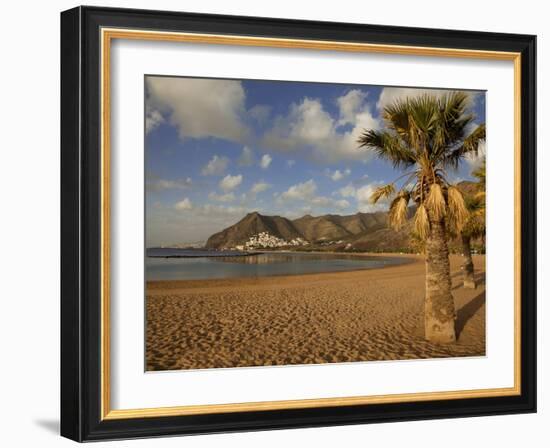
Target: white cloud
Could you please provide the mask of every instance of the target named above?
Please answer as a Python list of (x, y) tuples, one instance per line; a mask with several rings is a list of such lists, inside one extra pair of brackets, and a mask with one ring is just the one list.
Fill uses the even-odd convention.
[(287, 160), (287, 166), (289, 167), (293, 167), (295, 165), (296, 161), (292, 159), (288, 159), (290, 160)]
[[(392, 104), (396, 101), (408, 98), (416, 98), (428, 94), (440, 98), (453, 91), (452, 90), (434, 89), (406, 88), (385, 87), (382, 91), (376, 106), (381, 111), (387, 106)], [(467, 92), (469, 99), (469, 106), (473, 105), (480, 92), (470, 91), (472, 92)]]
[(350, 204), (347, 200), (343, 199), (339, 200), (338, 200), (334, 203), (337, 208), (341, 209), (345, 209), (349, 207), (350, 205)]
[(280, 195), (281, 200), (304, 200), (311, 199), (314, 195), (317, 189), (317, 186), (313, 179), (308, 180), (308, 181), (294, 185)]
[(465, 157), (466, 162), (470, 165), (471, 172), (473, 171), (481, 166), (482, 162), (486, 156), (486, 141), (480, 141), (478, 145), (478, 151), (477, 155), (472, 153), (467, 154)]
[(148, 134), (155, 129), (162, 123), (164, 122), (164, 118), (158, 110), (154, 109), (152, 110), (148, 110), (146, 114), (145, 123), (146, 134)]
[(254, 164), (255, 160), (254, 154), (252, 150), (247, 146), (244, 146), (240, 157), (238, 163), (241, 166), (251, 166)]
[(289, 112), (287, 116), (278, 116), (275, 121), (274, 127), (266, 133), (265, 143), (277, 149), (292, 150), (297, 146), (314, 142), (320, 142), (330, 137), (333, 125), (333, 120), (329, 113), (324, 110), (319, 100), (315, 99), (304, 98), (300, 104), (293, 103), (290, 107)]
[(346, 94), (336, 99), (336, 101), (339, 108), (340, 117), (339, 115), (338, 125), (354, 124), (355, 120), (355, 116), (358, 114), (366, 99), (367, 93), (357, 89), (353, 89)]
[(234, 189), (241, 184), (242, 180), (243, 180), (243, 176), (239, 174), (240, 175), (231, 176), (233, 175), (227, 175), (219, 182), (219, 186), (223, 191), (228, 192)]
[(264, 154), (261, 159), (260, 162), (260, 167), (263, 169), (267, 169), (271, 163), (272, 161), (272, 157), (268, 154)]
[[(328, 162), (332, 163), (343, 160), (366, 160), (371, 156), (372, 152), (366, 149), (359, 149), (356, 141), (365, 129), (378, 129), (380, 125), (379, 121), (371, 114), (369, 105), (365, 102), (359, 107), (353, 106), (355, 110), (351, 129), (344, 131), (339, 130), (340, 122), (332, 117), (324, 108), (319, 99), (304, 98), (300, 103), (293, 103), (290, 107), (287, 115), (281, 115), (275, 118), (273, 127), (265, 133), (263, 143), (266, 147), (285, 152), (304, 151), (309, 158), (324, 163)], [(349, 113), (347, 108), (345, 114)], [(344, 120), (352, 119), (349, 117)]]
[(175, 180), (159, 179), (148, 181), (146, 185), (147, 191), (159, 192), (160, 191), (174, 189), (184, 189), (188, 188), (192, 186), (192, 180), (189, 176), (188, 178)]
[(225, 171), (229, 163), (229, 159), (226, 157), (215, 155), (210, 160), (203, 168), (201, 172), (202, 175), (222, 175)]
[[(481, 163), (485, 159), (486, 155), (486, 141), (480, 141), (478, 145), (478, 150), (477, 154), (471, 153), (465, 155), (464, 159), (469, 165), (472, 171), (480, 167)], [(465, 129), (465, 134), (468, 135), (475, 131), (480, 124), (474, 121), (469, 123)]]
[(205, 204), (197, 212), (207, 215), (220, 215), (218, 214), (227, 215), (234, 215), (238, 216), (247, 212), (249, 210), (245, 207), (239, 206), (223, 206), (219, 205)]
[(233, 192), (222, 194), (218, 194), (214, 192), (212, 192), (208, 195), (209, 199), (214, 200), (220, 202), (231, 202), (235, 200), (235, 196)]
[(257, 194), (265, 191), (271, 187), (271, 185), (267, 183), (263, 182), (257, 182), (251, 187), (250, 192), (250, 193), (255, 194)]
[[(330, 197), (316, 195), (317, 190), (317, 186), (314, 180), (310, 179), (308, 181), (296, 184), (292, 186), (278, 196), (274, 195), (276, 199), (276, 203), (280, 205), (292, 203), (306, 203), (310, 211), (314, 206), (320, 213), (323, 208), (325, 213), (328, 209), (334, 209), (343, 210), (350, 207), (350, 202), (344, 199), (337, 200)], [(298, 210), (303, 211), (303, 207), (299, 209), (292, 205), (291, 210), (282, 210), (281, 213), (285, 216), (292, 216), (296, 214)]]
[(248, 114), (259, 123), (262, 124), (266, 122), (271, 112), (271, 107), (267, 105), (255, 105), (250, 109), (248, 110)]
[(332, 202), (331, 198), (326, 197), (322, 196), (318, 196), (313, 198), (308, 202), (318, 206), (325, 207), (331, 204)]
[(346, 169), (342, 171), (341, 171), (337, 169), (333, 173), (329, 173), (329, 177), (334, 181), (338, 181), (343, 179), (351, 174), (351, 170), (350, 169)]
[(334, 207), (341, 210), (348, 208), (350, 204), (346, 199), (339, 200), (335, 200), (331, 198), (322, 196), (317, 196), (310, 200), (309, 202), (314, 205), (321, 207)]
[(354, 197), (356, 193), (356, 189), (351, 183), (347, 185), (339, 190), (340, 195), (343, 197)]
[(177, 202), (174, 206), (175, 209), (180, 211), (189, 210), (193, 208), (193, 205), (190, 199), (189, 198), (185, 198), (181, 201)]
[(148, 96), (146, 106), (148, 116), (155, 110), (160, 111), (178, 130), (181, 138), (190, 137), (194, 138), (213, 137), (235, 141), (241, 141), (245, 138), (249, 131), (243, 122), (242, 118), (246, 112), (245, 105), (245, 92), (240, 81), (205, 79), (158, 77), (146, 77)]

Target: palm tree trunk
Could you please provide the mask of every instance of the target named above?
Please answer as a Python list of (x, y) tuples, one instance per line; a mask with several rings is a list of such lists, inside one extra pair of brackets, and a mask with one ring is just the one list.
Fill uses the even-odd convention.
[(445, 225), (444, 220), (435, 220), (429, 211), (430, 233), (426, 240), (426, 286), (425, 309), (425, 336), (428, 341), (438, 343), (452, 343), (456, 341), (455, 322), (456, 315), (453, 297), (451, 293), (451, 286), (450, 267)]
[(462, 247), (464, 259), (464, 262), (462, 266), (463, 274), (463, 284), (464, 288), (475, 289), (476, 285), (474, 275), (474, 268), (471, 251), (471, 238), (466, 235), (462, 235)]

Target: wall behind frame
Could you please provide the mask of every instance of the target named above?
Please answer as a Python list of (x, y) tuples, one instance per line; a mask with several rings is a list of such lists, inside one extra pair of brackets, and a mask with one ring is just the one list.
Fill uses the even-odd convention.
[[(0, 189), (2, 200), (2, 217), (0, 224), (2, 256), (0, 260), (2, 308), (0, 312), (0, 337), (3, 361), (0, 375), (3, 406), (0, 415), (5, 424), (0, 435), (0, 441), (7, 446), (33, 444), (45, 447), (69, 446), (74, 442), (58, 437), (59, 391), (59, 75), (59, 11), (78, 6), (78, 2), (59, 0), (48, 2), (31, 1), (5, 4), (3, 14), (6, 19), (0, 31), (2, 38), (3, 67), (0, 73), (1, 105), (0, 109), (1, 137)], [(280, 0), (276, 2), (259, 2), (252, 0), (188, 0), (184, 2), (174, 0), (90, 1), (88, 5), (175, 10), (196, 12), (456, 29), (538, 34), (538, 194), (539, 198), (538, 227), (542, 230), (550, 220), (550, 206), (546, 196), (550, 189), (550, 157), (542, 151), (548, 133), (542, 124), (550, 121), (550, 94), (544, 83), (550, 61), (546, 40), (550, 33), (544, 4), (533, 0), (495, 3), (464, 0), (450, 8), (443, 7), (441, 2), (396, 0), (390, 3), (343, 0), (332, 2)], [(437, 447), (444, 441), (446, 448), (476, 446), (516, 447), (522, 445), (542, 446), (548, 435), (550, 393), (544, 381), (549, 361), (542, 357), (542, 346), (550, 346), (550, 336), (540, 323), (550, 318), (547, 307), (541, 299), (550, 293), (550, 268), (544, 266), (550, 249), (550, 237), (541, 232), (539, 236), (539, 414), (529, 415), (414, 422), (299, 430), (174, 438), (98, 444), (93, 446), (187, 447), (326, 446), (359, 445), (382, 446)]]

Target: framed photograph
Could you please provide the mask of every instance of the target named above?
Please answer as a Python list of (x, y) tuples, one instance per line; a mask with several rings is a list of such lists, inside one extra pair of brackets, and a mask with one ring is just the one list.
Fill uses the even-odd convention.
[(61, 434), (78, 441), (536, 412), (536, 321), (535, 36), (87, 7), (78, 7), (61, 13), (62, 326)]

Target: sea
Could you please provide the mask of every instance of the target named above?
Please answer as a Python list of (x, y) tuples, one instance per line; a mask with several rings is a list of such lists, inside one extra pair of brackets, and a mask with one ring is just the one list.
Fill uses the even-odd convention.
[(371, 257), (362, 255), (329, 253), (287, 252), (276, 251), (258, 252), (223, 251), (199, 249), (148, 248), (146, 252), (146, 280), (191, 280), (292, 275), (349, 271), (378, 268), (408, 263), (409, 259), (389, 256), (379, 257)]

